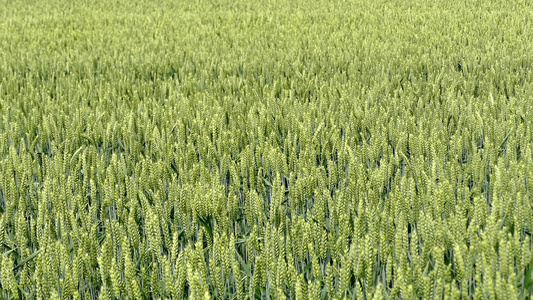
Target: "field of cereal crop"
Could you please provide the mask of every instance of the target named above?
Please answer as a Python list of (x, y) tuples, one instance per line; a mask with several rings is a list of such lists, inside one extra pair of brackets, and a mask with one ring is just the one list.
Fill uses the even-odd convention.
[(369, 0), (321, 1), (311, 0), (131, 1), (0, 0), (0, 299), (486, 299), (531, 299), (533, 284), (533, 74), (533, 2), (482, 0)]

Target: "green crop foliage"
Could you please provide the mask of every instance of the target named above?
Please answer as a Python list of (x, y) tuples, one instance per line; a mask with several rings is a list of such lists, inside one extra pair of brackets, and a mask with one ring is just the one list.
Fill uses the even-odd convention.
[(460, 0), (232, 1), (132, 1), (0, 0), (0, 299), (530, 299), (533, 289), (533, 42), (533, 1)]

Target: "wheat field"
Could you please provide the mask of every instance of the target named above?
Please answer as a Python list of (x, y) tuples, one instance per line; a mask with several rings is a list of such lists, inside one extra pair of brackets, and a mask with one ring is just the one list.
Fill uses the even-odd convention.
[(532, 248), (533, 212), (533, 1), (457, 0), (378, 0), (138, 1), (0, 0), (0, 299), (477, 299), (531, 299), (533, 284)]

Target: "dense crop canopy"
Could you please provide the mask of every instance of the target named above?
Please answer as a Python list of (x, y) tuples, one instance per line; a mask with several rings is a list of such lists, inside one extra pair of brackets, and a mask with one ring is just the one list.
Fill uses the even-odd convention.
[(512, 299), (532, 296), (533, 168), (533, 6), (531, 1), (429, 1), (399, 0), (293, 1), (126, 1), (0, 0), (0, 298), (77, 299), (443, 299)]

